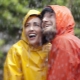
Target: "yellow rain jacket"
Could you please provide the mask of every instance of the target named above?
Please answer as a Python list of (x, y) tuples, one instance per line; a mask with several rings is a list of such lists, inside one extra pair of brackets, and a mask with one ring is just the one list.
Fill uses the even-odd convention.
[(29, 45), (28, 42), (28, 41), (25, 36), (24, 31), (24, 27), (25, 23), (30, 15), (34, 15), (34, 14), (38, 15), (41, 13), (35, 10), (30, 10), (26, 16), (25, 17), (23, 23), (23, 27), (22, 36), (21, 40), (20, 40), (11, 47), (7, 55), (4, 65), (4, 80), (46, 80), (47, 66), (48, 57), (47, 59), (48, 55), (48, 53), (51, 45), (45, 45), (41, 47), (39, 47), (36, 49)]

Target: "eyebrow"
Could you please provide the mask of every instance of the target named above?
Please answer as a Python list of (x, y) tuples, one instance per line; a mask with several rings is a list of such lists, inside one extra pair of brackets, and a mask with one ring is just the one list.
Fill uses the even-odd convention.
[(36, 23), (40, 23), (38, 22), (33, 22)]

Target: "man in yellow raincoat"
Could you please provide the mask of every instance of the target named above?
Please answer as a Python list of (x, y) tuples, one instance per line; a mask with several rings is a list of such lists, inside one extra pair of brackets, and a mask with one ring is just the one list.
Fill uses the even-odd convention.
[(45, 45), (43, 46), (41, 45), (41, 41), (42, 37), (40, 36), (42, 36), (41, 31), (41, 20), (39, 16), (40, 12), (35, 10), (30, 10), (25, 17), (23, 21), (23, 29), (22, 33), (21, 40), (20, 40), (11, 47), (7, 55), (4, 65), (4, 80), (46, 80), (47, 64), (48, 59), (47, 58), (49, 49), (45, 49), (45, 48), (49, 48), (50, 46)]

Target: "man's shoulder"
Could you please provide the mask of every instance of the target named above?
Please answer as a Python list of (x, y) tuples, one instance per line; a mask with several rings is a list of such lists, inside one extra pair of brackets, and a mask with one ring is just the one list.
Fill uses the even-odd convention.
[(57, 36), (53, 41), (57, 42), (58, 41), (63, 42), (61, 41), (69, 40), (69, 36), (68, 38), (65, 34), (65, 36), (63, 35), (59, 35), (61, 36)]

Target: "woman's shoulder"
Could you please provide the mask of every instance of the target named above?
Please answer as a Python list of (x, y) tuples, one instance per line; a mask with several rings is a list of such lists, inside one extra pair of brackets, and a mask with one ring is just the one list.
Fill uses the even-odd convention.
[(12, 45), (9, 50), (8, 52), (14, 52), (18, 53), (22, 52), (25, 47), (26, 49), (26, 51), (28, 46), (25, 42), (24, 44), (24, 41), (20, 40), (19, 41)]

